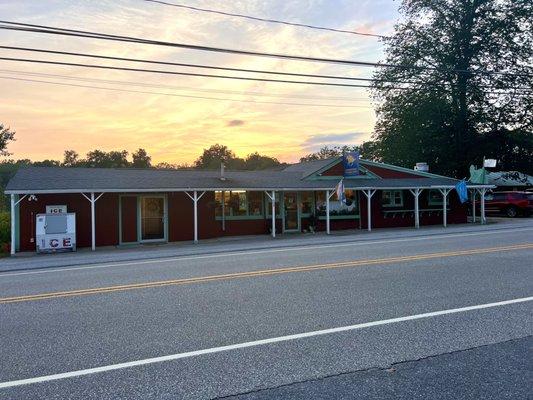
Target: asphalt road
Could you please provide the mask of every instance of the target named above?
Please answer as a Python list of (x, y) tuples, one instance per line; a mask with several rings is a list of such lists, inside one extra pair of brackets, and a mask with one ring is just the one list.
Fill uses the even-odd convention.
[(431, 398), (531, 398), (533, 313), (533, 225), (526, 227), (418, 237), (400, 237), (383, 240), (252, 251), (227, 254), (186, 256), (165, 260), (143, 260), (79, 268), (63, 268), (0, 273), (0, 399), (120, 399), (183, 398), (200, 399), (232, 396), (245, 399), (288, 398)]

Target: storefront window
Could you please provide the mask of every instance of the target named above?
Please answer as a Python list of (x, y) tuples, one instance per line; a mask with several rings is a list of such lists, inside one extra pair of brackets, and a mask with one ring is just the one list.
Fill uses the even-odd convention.
[(400, 190), (386, 190), (382, 192), (382, 206), (387, 207), (399, 207), (403, 206), (403, 192)]
[(262, 192), (247, 192), (248, 196), (248, 215), (261, 216), (263, 215), (263, 196)]
[(443, 205), (443, 197), (439, 190), (435, 190), (433, 189), (428, 191), (428, 205)]
[(313, 212), (314, 198), (314, 193), (312, 192), (301, 192), (300, 195), (300, 201), (301, 213), (303, 216), (307, 216), (312, 214)]
[(215, 214), (218, 218), (222, 216), (222, 193), (224, 193), (224, 208), (225, 216), (230, 218), (233, 217), (251, 217), (255, 216), (260, 217), (264, 215), (263, 210), (262, 192), (234, 191), (224, 191), (226, 192), (216, 191), (215, 194), (215, 201), (216, 205)]
[[(275, 213), (277, 217), (281, 217), (280, 202), (279, 203), (280, 196), (280, 192), (275, 192), (275, 205), (276, 211)], [(266, 196), (266, 213), (268, 217), (271, 217), (272, 213), (271, 214), (272, 205), (272, 201), (271, 201), (269, 196)], [(271, 195), (271, 192), (269, 192), (269, 195)]]
[[(347, 189), (345, 191), (346, 203), (340, 201), (335, 193), (330, 199), (330, 217), (342, 217), (351, 218), (358, 214), (357, 192), (353, 190)], [(326, 216), (326, 191), (318, 191), (316, 194), (316, 211), (318, 216)]]

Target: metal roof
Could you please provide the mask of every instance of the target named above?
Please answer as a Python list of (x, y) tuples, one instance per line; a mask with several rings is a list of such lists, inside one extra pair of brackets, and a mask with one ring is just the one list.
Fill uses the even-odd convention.
[[(333, 189), (338, 182), (336, 179), (312, 180), (302, 178), (303, 167), (286, 168), (285, 170), (249, 171), (225, 171), (225, 180), (220, 179), (220, 172), (215, 170), (172, 170), (117, 168), (73, 168), (51, 167), (26, 167), (18, 170), (6, 187), (6, 193), (42, 193), (113, 192), (149, 192), (197, 190), (236, 190), (240, 189), (257, 190), (324, 190)], [(366, 178), (344, 178), (344, 186), (348, 189), (398, 189), (444, 187), (453, 187), (458, 181), (454, 179), (442, 177), (436, 178), (392, 179)], [(313, 167), (320, 168), (317, 162)]]

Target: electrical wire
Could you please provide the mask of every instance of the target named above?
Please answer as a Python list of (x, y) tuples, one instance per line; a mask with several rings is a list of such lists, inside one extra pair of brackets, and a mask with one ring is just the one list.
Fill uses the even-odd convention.
[(229, 90), (206, 88), (200, 88), (177, 86), (173, 86), (140, 82), (91, 78), (54, 74), (13, 70), (0, 69), (0, 73), (12, 74), (26, 76), (50, 78), (58, 78), (66, 80), (71, 80), (83, 82), (95, 83), (112, 84), (143, 87), (181, 91), (187, 91), (209, 93), (232, 94), (247, 96), (247, 95), (264, 97), (281, 98), (293, 98), (311, 100), (315, 100), (352, 101), (369, 101), (369, 98), (357, 97), (332, 96), (310, 95), (286, 94), (269, 93), (253, 91), (245, 91)]
[(498, 75), (533, 76), (533, 74), (504, 72), (498, 71), (478, 71), (459, 69), (448, 69), (444, 70), (439, 68), (410, 65), (402, 65), (385, 63), (325, 58), (310, 57), (286, 54), (251, 51), (233, 49), (209, 46), (196, 45), (181, 43), (152, 40), (122, 35), (114, 35), (95, 32), (54, 27), (43, 25), (39, 25), (0, 20), (0, 29), (67, 36), (76, 37), (125, 42), (182, 48), (201, 51), (217, 52), (250, 56), (267, 57), (310, 62), (332, 63), (367, 67), (394, 68), (412, 70), (426, 70), (439, 71), (445, 73), (458, 73), (475, 74)]
[(198, 73), (148, 69), (100, 65), (96, 64), (88, 64), (64, 62), (47, 60), (28, 59), (7, 57), (0, 57), (0, 60), (32, 63), (36, 63), (52, 65), (71, 66), (87, 68), (128, 71), (134, 72), (153, 73), (172, 75), (215, 78), (239, 80), (278, 83), (299, 84), (325, 86), (347, 87), (356, 88), (368, 88), (371, 86), (363, 85), (309, 81), (304, 81), (282, 80), (262, 78), (236, 76), (232, 76), (209, 74), (202, 74)]
[(202, 64), (197, 64), (181, 63), (143, 59), (109, 56), (88, 53), (70, 52), (36, 48), (32, 48), (12, 46), (0, 46), (0, 49), (14, 50), (18, 51), (33, 52), (61, 55), (102, 59), (110, 60), (152, 64), (174, 66), (195, 68), (221, 70), (237, 72), (256, 73), (287, 76), (344, 80), (364, 81), (371, 82), (375, 81), (399, 83), (416, 83), (407, 81), (403, 82), (402, 81), (378, 80), (371, 78), (366, 78), (343, 76), (329, 75), (311, 74), (287, 72), (281, 72), (261, 70), (227, 67), (213, 66)]
[(210, 9), (190, 6), (162, 1), (156, 0), (144, 0), (144, 1), (153, 3), (196, 11), (217, 14), (226, 16), (242, 18), (257, 21), (280, 24), (305, 28), (350, 34), (378, 38), (387, 38), (387, 36), (377, 34), (360, 32), (348, 30), (325, 27), (314, 25), (299, 23), (284, 21), (280, 20), (257, 17), (243, 14), (233, 13)]
[(352, 105), (324, 104), (281, 102), (258, 101), (249, 99), (239, 99), (221, 98), (204, 96), (184, 95), (170, 93), (132, 90), (106, 87), (57, 82), (33, 79), (19, 78), (0, 75), (0, 79), (4, 79), (27, 82), (40, 83), (64, 86), (73, 87), (94, 89), (120, 92), (159, 95), (186, 98), (212, 100), (239, 102), (262, 104), (297, 106), (327, 107), (338, 108), (360, 108), (371, 109), (371, 106)]

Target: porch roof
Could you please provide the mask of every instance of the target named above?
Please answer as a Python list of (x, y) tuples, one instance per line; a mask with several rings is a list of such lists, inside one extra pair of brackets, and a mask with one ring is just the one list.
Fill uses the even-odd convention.
[[(219, 170), (172, 170), (113, 168), (73, 168), (51, 167), (22, 167), (9, 182), (6, 188), (5, 194), (64, 193), (95, 192), (161, 192), (203, 190), (330, 190), (338, 184), (338, 179), (316, 180), (303, 179), (301, 170), (288, 169), (282, 170), (250, 171), (225, 171), (225, 179), (221, 179)], [(438, 177), (399, 179), (388, 179), (361, 177), (357, 178), (344, 178), (344, 186), (348, 189), (398, 189), (444, 187), (453, 187), (458, 181), (452, 178)], [(490, 185), (476, 185), (476, 187), (493, 187)]]

